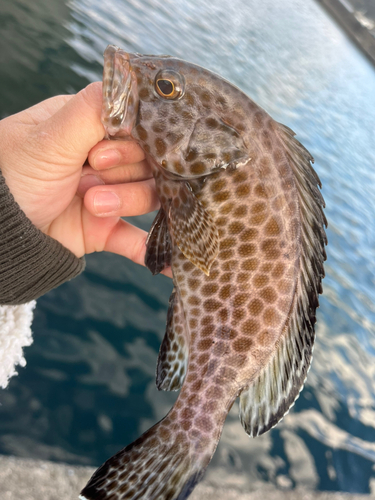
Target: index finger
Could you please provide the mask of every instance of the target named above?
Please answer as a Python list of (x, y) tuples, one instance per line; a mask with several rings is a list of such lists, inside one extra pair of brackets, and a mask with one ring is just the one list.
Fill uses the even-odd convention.
[(145, 155), (142, 149), (135, 141), (131, 140), (118, 141), (116, 140), (102, 140), (91, 149), (88, 156), (88, 163), (96, 170), (102, 170), (122, 165), (132, 164), (140, 162), (145, 159)]

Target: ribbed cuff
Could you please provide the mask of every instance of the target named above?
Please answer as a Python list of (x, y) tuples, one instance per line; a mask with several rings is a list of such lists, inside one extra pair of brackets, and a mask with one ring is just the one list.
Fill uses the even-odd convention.
[(26, 216), (15, 201), (7, 186), (0, 171), (0, 305), (15, 305), (25, 303), (37, 298), (66, 281), (72, 279), (82, 272), (85, 266), (84, 258), (79, 259), (70, 251), (57, 241), (38, 230)]

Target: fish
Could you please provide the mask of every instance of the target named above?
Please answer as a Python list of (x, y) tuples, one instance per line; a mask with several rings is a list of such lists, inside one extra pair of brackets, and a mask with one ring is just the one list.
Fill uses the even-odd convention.
[(241, 426), (250, 437), (259, 436), (275, 426), (291, 408), (303, 387), (312, 358), (317, 310), (324, 272), (327, 219), (324, 214), (325, 203), (321, 193), (321, 181), (312, 166), (313, 158), (288, 127), (277, 122), (238, 88), (213, 72), (175, 57), (133, 54), (109, 45), (104, 54), (102, 121), (109, 139), (131, 139), (138, 142), (151, 166), (160, 203), (160, 209), (147, 237), (145, 263), (154, 275), (172, 266), (174, 287), (169, 302), (166, 330), (157, 361), (156, 384), (159, 390), (180, 391), (176, 402), (167, 415), (135, 441), (106, 461), (93, 475), (80, 495), (80, 500), (185, 500), (202, 477), (217, 447), (227, 414), (238, 397)]

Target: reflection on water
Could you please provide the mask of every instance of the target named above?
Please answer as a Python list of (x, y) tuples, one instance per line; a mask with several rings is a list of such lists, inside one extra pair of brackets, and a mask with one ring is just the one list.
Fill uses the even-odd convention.
[[(282, 489), (300, 487), (369, 493), (375, 482), (375, 282), (373, 261), (375, 253), (375, 152), (373, 144), (375, 116), (375, 71), (313, 0), (288, 2), (265, 0), (207, 2), (176, 0), (73, 0), (67, 3), (47, 0), (7, 0), (0, 4), (0, 93), (3, 97), (0, 116), (14, 112), (53, 94), (78, 91), (89, 81), (101, 78), (102, 53), (107, 43), (114, 43), (130, 51), (148, 53), (170, 53), (212, 69), (238, 85), (277, 119), (295, 130), (298, 137), (314, 155), (327, 206), (329, 244), (327, 270), (318, 322), (314, 361), (304, 389), (294, 408), (274, 430), (259, 438), (249, 441), (238, 420), (238, 404), (232, 408), (217, 452), (206, 478), (249, 490), (269, 482)], [(98, 464), (167, 413), (176, 396), (156, 391), (154, 377), (158, 349), (162, 338), (171, 283), (165, 277), (156, 277), (117, 256), (89, 255), (86, 273), (39, 299), (34, 323), (35, 343), (26, 353), (28, 365), (0, 396), (0, 452), (26, 456)], [(136, 224), (149, 228), (152, 215), (135, 219)]]

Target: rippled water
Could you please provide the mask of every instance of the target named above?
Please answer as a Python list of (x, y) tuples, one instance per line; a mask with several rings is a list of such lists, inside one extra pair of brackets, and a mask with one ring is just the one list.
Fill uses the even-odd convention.
[[(314, 0), (261, 0), (208, 2), (177, 0), (75, 0), (65, 3), (54, 0), (3, 0), (0, 5), (0, 117), (15, 112), (54, 94), (76, 92), (90, 81), (101, 79), (102, 53), (109, 42), (135, 52), (172, 54), (210, 68), (239, 86), (278, 120), (290, 126), (314, 156), (316, 169), (322, 180), (329, 222), (327, 275), (319, 312), (313, 364), (305, 388), (292, 411), (274, 430), (259, 438), (249, 441), (238, 420), (238, 405), (234, 406), (228, 418), (219, 448), (207, 473), (209, 479), (250, 489), (269, 482), (281, 488), (304, 487), (335, 491), (375, 492), (375, 280), (374, 275), (375, 221), (375, 70)], [(114, 255), (89, 255), (86, 273), (39, 299), (34, 321), (35, 343), (26, 349), (27, 365), (0, 396), (0, 453), (97, 465), (167, 413), (176, 395), (156, 391), (154, 376), (158, 348), (163, 335), (171, 282), (162, 276), (154, 278), (146, 271)], [(154, 216), (135, 218), (135, 223), (147, 229)]]

